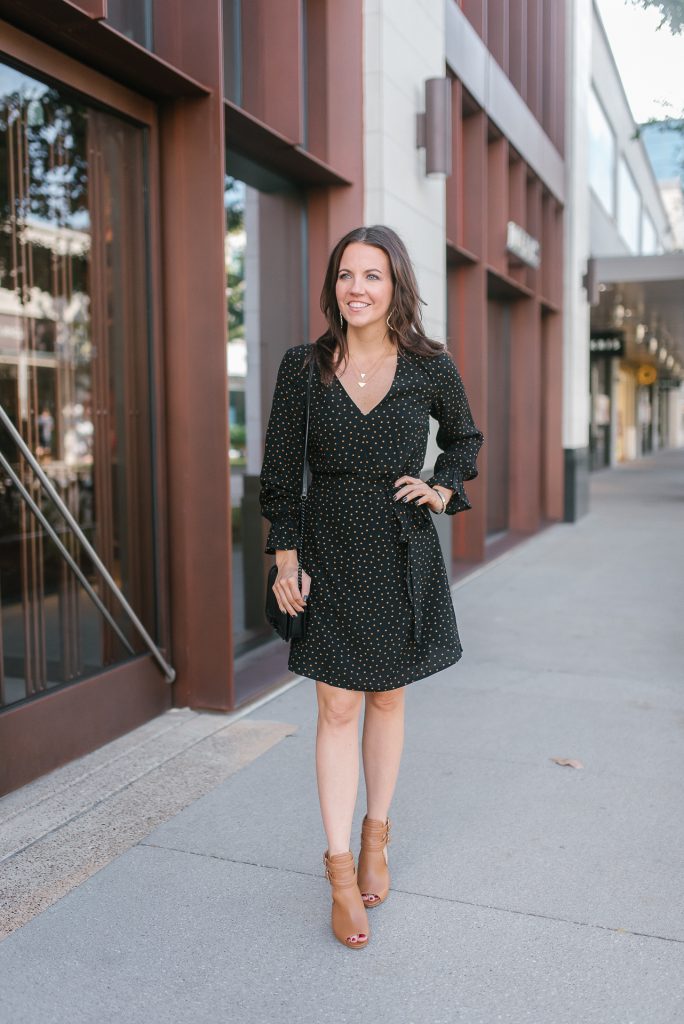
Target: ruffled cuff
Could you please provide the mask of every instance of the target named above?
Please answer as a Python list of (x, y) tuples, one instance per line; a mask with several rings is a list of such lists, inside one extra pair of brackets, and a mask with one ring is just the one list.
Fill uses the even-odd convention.
[(272, 523), (268, 535), (265, 550), (265, 554), (275, 554), (276, 550), (290, 550), (299, 548), (299, 523), (291, 520), (283, 520), (283, 521)]
[(472, 508), (465, 491), (462, 474), (458, 469), (445, 469), (438, 472), (425, 481), (430, 486), (436, 484), (455, 491), (445, 506), (444, 512), (450, 515)]

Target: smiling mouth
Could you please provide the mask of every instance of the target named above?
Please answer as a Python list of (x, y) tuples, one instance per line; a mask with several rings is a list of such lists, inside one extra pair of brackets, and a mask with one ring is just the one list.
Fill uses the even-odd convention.
[(369, 307), (371, 303), (358, 303), (356, 304), (348, 303), (348, 307), (353, 311), (359, 311)]

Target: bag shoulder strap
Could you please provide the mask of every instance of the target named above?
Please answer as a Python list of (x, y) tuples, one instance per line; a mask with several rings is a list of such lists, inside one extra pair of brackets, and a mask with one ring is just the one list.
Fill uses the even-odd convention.
[(309, 421), (310, 417), (311, 383), (312, 384), (314, 360), (312, 355), (309, 367), (309, 373), (307, 385), (306, 404), (306, 415), (302, 483), (302, 489), (300, 505), (300, 545), (298, 551), (298, 586), (301, 593), (302, 587), (302, 554), (304, 535), (304, 514), (305, 504), (308, 492), (308, 479), (307, 468)]
[(307, 467), (308, 443), (309, 424), (310, 414), (311, 385), (313, 376), (313, 365), (314, 363), (313, 356), (310, 363), (306, 400), (306, 419), (304, 443), (303, 471), (302, 478), (302, 498), (305, 499), (308, 492)]

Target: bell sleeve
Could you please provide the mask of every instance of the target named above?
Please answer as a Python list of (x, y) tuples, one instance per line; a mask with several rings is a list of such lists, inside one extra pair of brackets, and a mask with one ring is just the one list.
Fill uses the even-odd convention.
[(307, 378), (302, 366), (304, 346), (294, 346), (284, 353), (278, 371), (265, 438), (264, 456), (260, 476), (260, 491), (259, 500), (261, 513), (271, 524), (266, 543), (265, 553), (274, 555), (277, 549), (288, 550), (300, 548), (300, 508), (303, 468)]
[(476, 478), (478, 474), (476, 463), (478, 453), (484, 441), (484, 436), (474, 424), (460, 373), (448, 352), (434, 358), (436, 382), (430, 414), (439, 424), (435, 442), (441, 451), (435, 461), (434, 473), (426, 482), (431, 485), (438, 484), (454, 491), (444, 510), (449, 515), (472, 508), (464, 488), (464, 482)]

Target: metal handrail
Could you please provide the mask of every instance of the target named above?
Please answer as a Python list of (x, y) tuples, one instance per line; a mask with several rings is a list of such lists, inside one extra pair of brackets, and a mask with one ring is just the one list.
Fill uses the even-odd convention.
[[(82, 545), (105, 582), (126, 613), (129, 619), (161, 668), (168, 682), (172, 683), (176, 676), (175, 670), (166, 661), (161, 652), (128, 602), (106, 567), (93, 548), (76, 520), (46, 474), (1, 404), (0, 405), (0, 420), (9, 432), (22, 454), (37, 476), (52, 501), (73, 533)], [(129, 649), (131, 648), (88, 583), (88, 590), (113, 627)], [(71, 559), (70, 564), (74, 569), (73, 560), (59, 540), (57, 547), (61, 554)], [(35, 513), (37, 508), (27, 492), (21, 496), (27, 498)], [(50, 526), (49, 531), (54, 541), (57, 537)], [(8, 469), (6, 459), (2, 457), (3, 466)], [(45, 527), (46, 521), (40, 512), (41, 521)], [(10, 474), (14, 480), (15, 475), (10, 466)]]
[(43, 526), (92, 599), (131, 654), (135, 654), (134, 650), (109, 611), (59, 537), (47, 518), (32, 497), (2, 452), (0, 452), (0, 462), (10, 477), (31, 510)]

